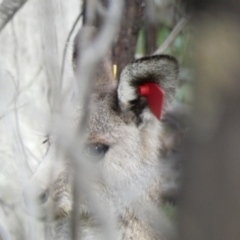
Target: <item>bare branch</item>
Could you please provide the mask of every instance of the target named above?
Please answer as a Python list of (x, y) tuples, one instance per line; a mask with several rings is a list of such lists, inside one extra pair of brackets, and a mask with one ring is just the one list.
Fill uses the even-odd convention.
[(3, 0), (3, 1), (0, 6), (0, 31), (5, 27), (7, 23), (11, 20), (16, 13), (27, 1), (28, 0)]
[(185, 26), (187, 22), (187, 19), (185, 18), (181, 18), (172, 31), (165, 41), (153, 54), (154, 55), (161, 54), (165, 52), (168, 47), (170, 47), (170, 46), (174, 41), (179, 34)]
[[(81, 57), (78, 64), (76, 72), (78, 80), (79, 100), (86, 109), (82, 109), (84, 117), (79, 124), (78, 129), (78, 136), (76, 136), (78, 144), (76, 147), (75, 152), (78, 148), (81, 152), (83, 151), (84, 141), (83, 134), (86, 124), (87, 126), (88, 108), (88, 104), (90, 100), (90, 95), (93, 77), (94, 77), (94, 71), (97, 67), (97, 64), (104, 58), (111, 46), (113, 42), (118, 31), (122, 14), (123, 4), (124, 4), (122, 0), (111, 0), (109, 6), (104, 23), (101, 30), (96, 37), (90, 46), (89, 46), (81, 53)], [(73, 191), (73, 200), (72, 223), (73, 221), (72, 230), (72, 238), (73, 240), (77, 239), (77, 232), (78, 212), (78, 205), (80, 197), (80, 190), (83, 186), (79, 184), (84, 182), (84, 177), (79, 173), (83, 173), (87, 169), (80, 156), (83, 156), (83, 154), (78, 154), (73, 157), (73, 168), (74, 172)], [(68, 146), (71, 147), (67, 150), (70, 150), (72, 146)], [(87, 192), (91, 195), (90, 191)]]
[(65, 64), (67, 49), (69, 45), (69, 42), (74, 31), (79, 21), (82, 16), (82, 12), (80, 12), (75, 21), (74, 22), (74, 23), (68, 35), (64, 48), (63, 54), (61, 67), (60, 84), (60, 90), (62, 85), (63, 79), (65, 68)]

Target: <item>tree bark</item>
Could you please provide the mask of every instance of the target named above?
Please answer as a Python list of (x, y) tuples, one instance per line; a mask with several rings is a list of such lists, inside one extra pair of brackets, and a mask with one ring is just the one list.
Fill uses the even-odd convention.
[(143, 23), (144, 4), (144, 0), (135, 0), (133, 1), (125, 0), (125, 7), (119, 34), (112, 50), (112, 56), (113, 64), (117, 64), (117, 78), (119, 78), (121, 71), (125, 65), (134, 59), (135, 55), (136, 47), (139, 31)]
[(154, 53), (155, 50), (156, 52), (157, 46), (157, 28), (158, 30), (157, 24), (150, 21), (149, 20), (146, 16), (145, 18), (145, 53), (146, 55), (150, 55)]

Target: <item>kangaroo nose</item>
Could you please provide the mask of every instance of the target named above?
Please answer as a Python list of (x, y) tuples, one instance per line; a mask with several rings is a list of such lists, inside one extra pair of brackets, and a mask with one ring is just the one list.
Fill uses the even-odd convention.
[(37, 188), (39, 189), (33, 188), (35, 189), (31, 189), (25, 188), (27, 189), (24, 189), (22, 194), (23, 196), (23, 202), (25, 206), (27, 206), (32, 203), (43, 204), (47, 202), (49, 195), (49, 190), (44, 190)]

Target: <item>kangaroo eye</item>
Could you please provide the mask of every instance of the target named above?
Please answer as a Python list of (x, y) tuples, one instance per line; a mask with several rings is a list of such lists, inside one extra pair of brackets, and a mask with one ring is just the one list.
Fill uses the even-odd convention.
[(103, 158), (107, 151), (108, 151), (109, 147), (109, 146), (102, 144), (90, 144), (86, 147), (86, 151), (85, 151), (87, 156), (93, 159), (99, 159)]

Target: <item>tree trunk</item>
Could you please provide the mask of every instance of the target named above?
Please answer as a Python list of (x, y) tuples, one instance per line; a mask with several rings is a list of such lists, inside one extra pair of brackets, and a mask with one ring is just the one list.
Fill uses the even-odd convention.
[(121, 72), (121, 71), (126, 64), (133, 60), (134, 60), (136, 48), (136, 45), (138, 37), (139, 31), (143, 23), (144, 4), (143, 0), (136, 1), (131, 1), (125, 0), (125, 7), (120, 30), (119, 34), (116, 40), (116, 42), (112, 50), (112, 54), (113, 64), (116, 64), (118, 69), (117, 73), (117, 77), (118, 79)]
[[(236, 1), (221, 0), (223, 1), (210, 1), (206, 2), (194, 1), (190, 1), (195, 8), (195, 22), (194, 26), (195, 32), (194, 36), (195, 42), (194, 52), (197, 77), (195, 84), (194, 94), (195, 98), (192, 130), (188, 137), (186, 144), (186, 153), (184, 157), (186, 161), (185, 178), (181, 202), (179, 218), (179, 226), (180, 234), (179, 239), (190, 240), (224, 240), (228, 239), (235, 240), (240, 240), (239, 218), (240, 214), (240, 176), (239, 172), (240, 166), (240, 113), (239, 109), (240, 103), (240, 63), (240, 33), (238, 17), (234, 16), (240, 16), (240, 4)], [(238, 14), (233, 16), (233, 12)]]

